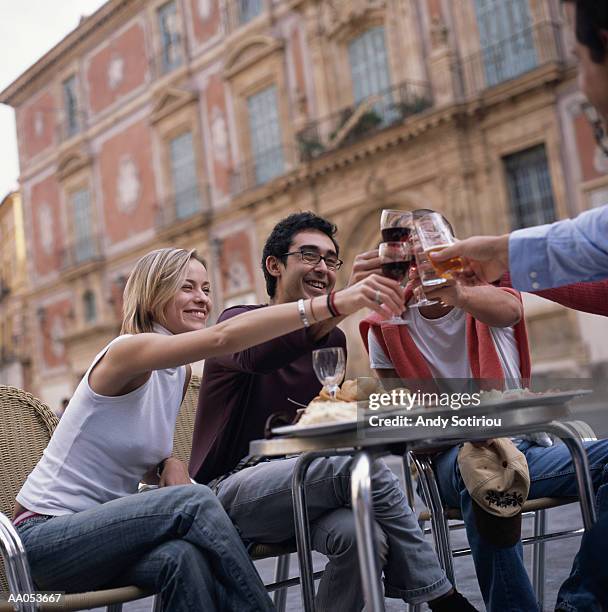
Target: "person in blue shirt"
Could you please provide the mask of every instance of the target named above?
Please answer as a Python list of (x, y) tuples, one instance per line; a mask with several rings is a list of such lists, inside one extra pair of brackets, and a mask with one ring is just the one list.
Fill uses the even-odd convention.
[[(477, 277), (489, 283), (497, 280), (510, 270), (512, 286), (523, 291), (534, 291), (580, 282), (596, 281), (608, 278), (608, 204), (585, 212), (574, 219), (569, 219), (550, 224), (518, 230), (501, 236), (476, 236), (456, 243), (431, 256), (439, 262), (457, 256), (464, 257), (470, 269)], [(579, 84), (581, 89), (598, 112), (604, 123), (608, 122), (608, 0), (564, 0), (569, 22), (575, 25), (576, 40), (574, 52), (578, 59)], [(608, 609), (608, 566), (605, 561), (605, 549), (608, 544), (608, 485), (603, 485), (598, 490), (598, 522), (590, 532), (585, 535), (571, 575), (562, 586), (558, 595), (556, 610), (571, 612), (599, 611), (601, 606)], [(603, 482), (608, 482), (608, 467), (603, 466)]]
[[(514, 288), (524, 291), (533, 291), (583, 281), (592, 281), (608, 278), (608, 204), (585, 212), (575, 218), (519, 230), (500, 236), (475, 236), (459, 242), (433, 255), (435, 261), (443, 261), (456, 256), (465, 257), (476, 275), (487, 282), (497, 280), (509, 269)], [(575, 25), (576, 41), (573, 53), (578, 59), (579, 86), (604, 122), (608, 121), (608, 2), (604, 0), (564, 0), (569, 21)]]
[(510, 271), (512, 286), (521, 291), (534, 291), (571, 284), (576, 282), (595, 281), (608, 278), (608, 204), (585, 212), (574, 219), (568, 219), (554, 223), (522, 229), (500, 236), (476, 236), (458, 242), (434, 254), (432, 258), (440, 262), (456, 256), (465, 257), (468, 264), (478, 277), (487, 282), (498, 280), (505, 272)]

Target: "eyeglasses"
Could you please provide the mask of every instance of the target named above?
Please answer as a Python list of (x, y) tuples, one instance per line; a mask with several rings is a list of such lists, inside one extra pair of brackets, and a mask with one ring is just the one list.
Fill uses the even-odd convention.
[(339, 270), (343, 264), (343, 261), (332, 255), (323, 256), (315, 251), (301, 251), (288, 252), (282, 255), (283, 256), (296, 255), (294, 254), (300, 255), (302, 262), (308, 265), (315, 266), (319, 264), (322, 259), (329, 271)]

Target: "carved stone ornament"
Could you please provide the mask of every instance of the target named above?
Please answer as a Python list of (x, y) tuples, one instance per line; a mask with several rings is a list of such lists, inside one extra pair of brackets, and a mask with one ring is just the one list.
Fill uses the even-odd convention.
[(368, 11), (385, 7), (387, 0), (352, 0), (348, 1), (340, 0), (326, 0), (323, 2), (324, 12), (324, 20), (327, 33), (331, 36), (343, 28), (353, 24), (364, 17)]
[(444, 21), (439, 16), (435, 16), (432, 21), (430, 29), (431, 40), (433, 48), (439, 48), (447, 46), (448, 40), (448, 28)]
[(132, 214), (137, 207), (138, 202), (141, 190), (141, 184), (138, 169), (133, 159), (128, 156), (124, 156), (120, 159), (117, 180), (117, 206), (119, 211), (125, 214)]
[(108, 65), (107, 74), (107, 80), (109, 88), (113, 90), (117, 88), (123, 80), (124, 76), (124, 61), (123, 57), (119, 55), (113, 56)]
[(226, 123), (224, 116), (220, 108), (216, 106), (214, 106), (211, 113), (211, 133), (213, 145), (213, 153), (214, 159), (226, 166), (228, 163), (228, 135)]
[(227, 273), (227, 285), (226, 292), (229, 294), (246, 291), (251, 288), (251, 280), (246, 265), (239, 259), (235, 259), (230, 262)]
[(197, 6), (199, 15), (202, 20), (205, 21), (210, 17), (212, 8), (212, 0), (198, 0)]
[(35, 134), (38, 138), (43, 134), (44, 128), (44, 117), (42, 111), (36, 111), (34, 119), (34, 127)]
[(44, 251), (47, 255), (51, 255), (54, 247), (54, 226), (53, 217), (50, 205), (46, 203), (41, 204), (38, 210), (38, 221), (40, 232), (40, 242)]
[(375, 171), (370, 174), (365, 183), (365, 189), (367, 197), (378, 202), (383, 202), (386, 198), (387, 189), (384, 179), (377, 177)]

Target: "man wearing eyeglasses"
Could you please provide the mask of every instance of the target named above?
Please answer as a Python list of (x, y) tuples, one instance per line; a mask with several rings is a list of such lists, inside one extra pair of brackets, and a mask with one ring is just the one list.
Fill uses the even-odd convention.
[[(230, 356), (206, 360), (199, 398), (189, 472), (196, 480), (213, 488), (246, 543), (281, 543), (295, 538), (291, 489), (291, 480), (296, 457), (263, 462), (248, 456), (249, 441), (264, 437), (265, 422), (272, 413), (283, 412), (292, 420), (300, 404), (305, 406), (319, 393), (321, 386), (312, 368), (312, 351), (324, 347), (346, 347), (344, 333), (336, 327), (341, 319), (336, 317)], [(475, 609), (452, 588), (431, 547), (425, 540), (396, 478), (381, 460), (374, 464), (373, 476), (375, 528), (380, 567), (384, 569), (386, 595), (415, 604), (428, 602), (432, 610), (465, 612)], [(354, 612), (363, 608), (363, 594), (360, 582), (354, 522), (350, 504), (350, 457), (335, 457), (313, 461), (307, 473), (308, 507), (313, 548), (330, 558), (317, 591), (317, 608), (323, 612)], [(266, 241), (262, 257), (262, 267), (271, 304), (285, 303), (330, 294), (336, 284), (336, 274), (342, 264), (333, 224), (309, 212), (292, 214), (277, 224)], [(353, 283), (381, 270), (377, 250), (357, 255), (349, 282)], [(219, 316), (219, 321), (265, 305), (230, 307)]]

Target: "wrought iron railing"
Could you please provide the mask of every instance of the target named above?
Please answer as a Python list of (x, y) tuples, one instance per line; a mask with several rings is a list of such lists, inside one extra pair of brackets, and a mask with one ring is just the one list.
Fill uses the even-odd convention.
[(69, 243), (58, 252), (60, 269), (64, 271), (89, 263), (104, 260), (102, 244), (102, 238), (100, 234), (91, 234), (88, 236), (83, 236)]
[(389, 127), (402, 123), (410, 117), (424, 111), (432, 106), (433, 102), (430, 86), (422, 83), (404, 82), (367, 98), (357, 105), (347, 107), (330, 116), (310, 123), (296, 135), (299, 157), (303, 161), (315, 158), (329, 151), (357, 142)]
[(560, 25), (546, 20), (521, 30), (510, 37), (485, 48), (478, 52), (462, 59), (456, 66), (461, 84), (461, 94), (466, 98), (477, 95), (486, 89), (518, 77), (546, 63), (564, 61), (564, 53), (561, 46)]
[(205, 183), (196, 183), (189, 187), (181, 190), (175, 193), (158, 203), (156, 209), (156, 225), (157, 229), (163, 229), (191, 218), (202, 213), (209, 211), (210, 207), (209, 186)]

